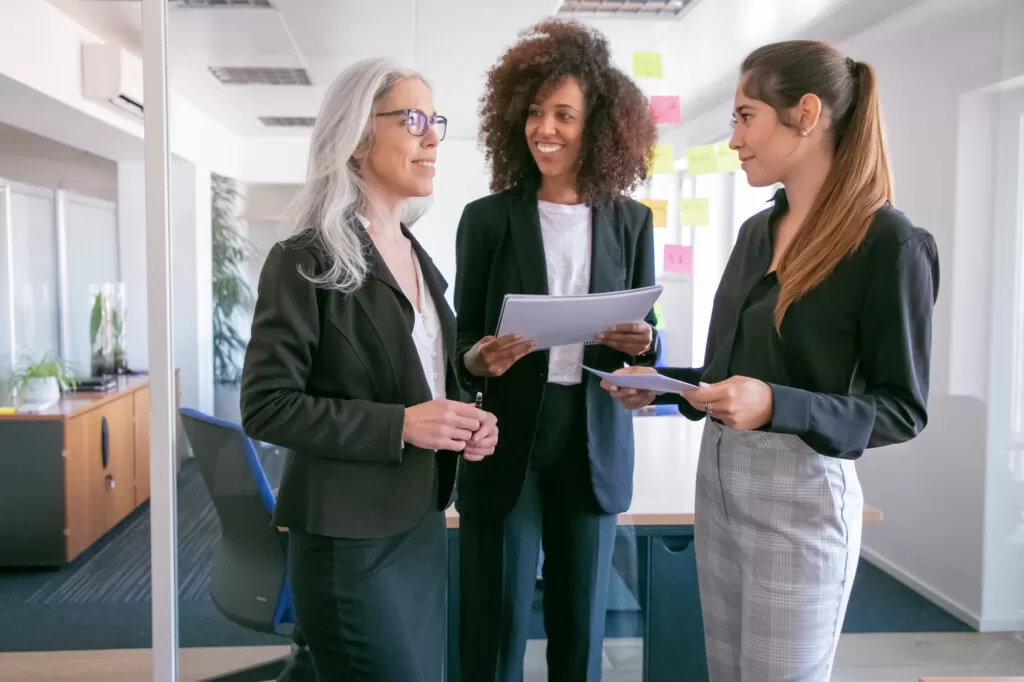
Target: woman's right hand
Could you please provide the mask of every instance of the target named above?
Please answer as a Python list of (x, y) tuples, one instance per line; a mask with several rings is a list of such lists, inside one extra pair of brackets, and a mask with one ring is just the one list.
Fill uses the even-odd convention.
[[(606, 379), (602, 379), (600, 386), (607, 391), (627, 409), (635, 410), (649, 405), (660, 394), (656, 392), (616, 386)], [(643, 366), (631, 366), (617, 370), (612, 374), (657, 374), (657, 370), (651, 367)]]
[(425, 449), (462, 452), (475, 432), (485, 423), (489, 423), (491, 419), (490, 415), (472, 405), (447, 399), (437, 399), (406, 408), (402, 436), (403, 442)]
[(502, 375), (517, 361), (534, 350), (534, 342), (527, 340), (522, 340), (518, 334), (511, 334), (498, 337), (488, 335), (480, 339), (464, 356), (464, 363), (469, 372), (475, 376), (482, 377), (497, 377)]

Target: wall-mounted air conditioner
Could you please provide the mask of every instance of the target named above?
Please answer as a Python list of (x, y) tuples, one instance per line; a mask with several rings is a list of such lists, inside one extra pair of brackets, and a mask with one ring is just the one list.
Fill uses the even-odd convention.
[(120, 46), (98, 43), (91, 43), (82, 45), (82, 79), (83, 95), (86, 99), (111, 107), (136, 119), (142, 119), (144, 110), (141, 64), (133, 59)]

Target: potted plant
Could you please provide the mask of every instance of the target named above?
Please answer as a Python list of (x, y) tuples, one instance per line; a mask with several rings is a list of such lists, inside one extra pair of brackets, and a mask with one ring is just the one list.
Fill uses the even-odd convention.
[(213, 337), (216, 416), (233, 421), (239, 421), (238, 389), (241, 377), (241, 358), (247, 343), (239, 331), (239, 325), (245, 325), (253, 307), (253, 295), (242, 269), (253, 248), (241, 231), (236, 218), (241, 195), (232, 179), (213, 174), (212, 179), (212, 253)]
[(37, 362), (27, 355), (23, 360), (22, 364), (15, 372), (12, 378), (12, 391), (18, 398), (21, 403), (29, 405), (48, 405), (58, 401), (62, 390), (73, 390), (77, 384), (72, 372), (65, 361), (59, 358), (51, 358), (47, 355)]

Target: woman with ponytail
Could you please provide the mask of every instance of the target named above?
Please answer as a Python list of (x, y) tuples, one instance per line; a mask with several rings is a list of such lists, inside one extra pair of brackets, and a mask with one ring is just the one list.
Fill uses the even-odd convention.
[[(866, 449), (908, 441), (926, 426), (933, 307), (940, 282), (937, 249), (932, 236), (894, 208), (874, 69), (820, 42), (792, 41), (761, 47), (745, 59), (735, 99), (735, 130), (731, 140), (752, 186), (782, 185), (771, 208), (751, 218), (742, 226), (715, 298), (703, 368), (660, 368), (662, 373), (700, 386), (681, 395), (657, 395), (601, 384), (628, 407), (672, 401), (691, 419), (707, 418), (698, 467), (695, 542), (710, 680), (717, 682), (785, 680), (807, 682), (828, 681), (859, 557), (863, 499), (854, 464)], [(654, 371), (637, 367), (625, 372)]]

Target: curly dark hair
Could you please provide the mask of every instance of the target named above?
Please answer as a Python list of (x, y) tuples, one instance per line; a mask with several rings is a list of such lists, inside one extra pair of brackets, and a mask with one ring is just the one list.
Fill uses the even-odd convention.
[(556, 88), (568, 77), (576, 78), (583, 91), (586, 104), (584, 131), (576, 190), (582, 202), (590, 204), (606, 203), (629, 191), (647, 178), (657, 136), (647, 98), (631, 79), (612, 65), (607, 40), (602, 34), (575, 21), (546, 20), (521, 33), (522, 39), (505, 53), (487, 75), (486, 90), (480, 102), (480, 140), (491, 168), (491, 191), (498, 192), (506, 190), (536, 191), (540, 186), (541, 174), (531, 155), (525, 133), (528, 110), (538, 97)]

